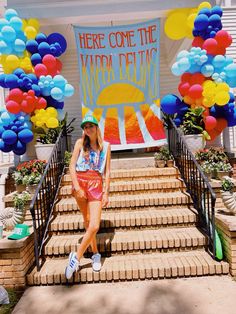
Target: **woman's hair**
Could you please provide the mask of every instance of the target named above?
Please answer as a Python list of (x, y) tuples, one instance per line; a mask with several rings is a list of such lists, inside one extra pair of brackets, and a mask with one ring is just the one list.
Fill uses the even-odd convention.
[[(91, 148), (90, 145), (90, 138), (84, 133), (83, 132), (82, 141), (83, 151), (86, 152)], [(96, 126), (97, 136), (97, 143), (99, 151), (102, 151), (103, 147), (103, 140), (101, 134), (101, 132), (98, 126)]]

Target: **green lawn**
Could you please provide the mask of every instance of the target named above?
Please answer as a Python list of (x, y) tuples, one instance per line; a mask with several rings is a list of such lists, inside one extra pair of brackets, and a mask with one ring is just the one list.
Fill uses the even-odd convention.
[(10, 303), (5, 305), (0, 305), (0, 314), (5, 314), (12, 313), (13, 310), (15, 306), (21, 297), (24, 292), (25, 291), (17, 291), (13, 289), (6, 289), (8, 293), (9, 297), (9, 299)]

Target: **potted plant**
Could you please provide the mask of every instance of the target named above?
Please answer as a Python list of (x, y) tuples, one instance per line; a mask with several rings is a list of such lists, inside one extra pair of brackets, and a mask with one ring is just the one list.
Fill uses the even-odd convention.
[(71, 149), (71, 137), (73, 130), (74, 132), (74, 128), (73, 124), (76, 119), (77, 118), (72, 118), (70, 122), (66, 121), (68, 120), (68, 114), (67, 111), (64, 118), (60, 123), (60, 125), (59, 125), (61, 129), (63, 129), (64, 132), (62, 133), (67, 136), (68, 148), (70, 151)]
[(48, 161), (50, 157), (60, 132), (60, 127), (53, 129), (48, 129), (48, 131), (46, 133), (43, 129), (39, 135), (38, 133), (37, 144), (35, 145), (36, 155), (39, 160), (44, 160)]
[(25, 218), (25, 207), (26, 203), (30, 200), (30, 194), (26, 191), (25, 191), (21, 193), (16, 193), (13, 198), (14, 206), (15, 209), (17, 213), (19, 213), (21, 215), (22, 219), (20, 223), (23, 223)]
[(16, 171), (13, 172), (12, 175), (14, 179), (15, 183), (16, 191), (20, 193), (26, 190), (26, 186), (23, 182), (24, 177), (21, 172), (20, 172), (16, 170)]
[(190, 108), (184, 116), (182, 125), (180, 127), (185, 137), (186, 142), (190, 150), (194, 153), (199, 150), (204, 148), (205, 144), (205, 140), (210, 138), (208, 134), (204, 129), (205, 127), (203, 117), (203, 113), (206, 109), (199, 107), (197, 108), (191, 109)]
[(42, 175), (36, 172), (32, 172), (31, 174), (24, 177), (24, 181), (26, 185), (27, 190), (30, 194), (34, 194), (41, 179)]
[(159, 148), (161, 149), (159, 150), (163, 157), (163, 161), (164, 160), (166, 161), (166, 165), (169, 167), (173, 167), (174, 163), (173, 157), (169, 150), (168, 146), (165, 145)]
[(195, 154), (195, 158), (199, 163), (200, 164), (204, 162), (205, 161), (209, 161), (209, 149), (202, 149), (198, 150)]
[(212, 163), (208, 161), (204, 161), (203, 163), (202, 161), (201, 167), (204, 173), (209, 180), (211, 180), (214, 169), (214, 164), (212, 164)]
[(224, 205), (229, 213), (231, 214), (235, 214), (236, 212), (236, 204), (235, 193), (233, 192), (234, 184), (231, 178), (229, 177), (224, 177), (221, 184), (221, 194)]
[(219, 162), (215, 164), (217, 166), (215, 167), (217, 174), (217, 178), (221, 180), (224, 176), (229, 176), (230, 172), (232, 171), (232, 167), (231, 167), (230, 163), (226, 163), (222, 161)]
[(155, 167), (161, 168), (165, 167), (166, 161), (165, 161), (163, 156), (161, 152), (156, 152), (154, 155)]
[(71, 161), (72, 152), (66, 151), (65, 150), (64, 160), (65, 168), (65, 172), (67, 173), (69, 169), (70, 159)]

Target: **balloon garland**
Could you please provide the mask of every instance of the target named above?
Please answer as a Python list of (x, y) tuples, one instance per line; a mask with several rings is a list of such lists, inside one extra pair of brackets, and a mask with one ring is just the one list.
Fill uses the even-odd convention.
[(74, 89), (60, 73), (62, 69), (62, 62), (57, 58), (66, 51), (67, 45), (66, 39), (60, 33), (53, 33), (48, 36), (38, 31), (40, 26), (38, 20), (33, 18), (26, 20), (20, 18), (14, 9), (8, 9), (0, 20), (0, 64), (2, 64), (4, 74), (0, 74), (0, 86), (9, 89), (9, 95), (5, 98), (6, 108), (0, 108), (0, 151), (7, 152), (13, 151), (16, 155), (21, 155), (25, 153), (27, 143), (31, 142), (34, 138), (33, 127), (42, 127), (46, 130), (50, 128), (57, 128), (60, 122), (64, 119), (65, 113), (63, 109), (65, 98), (74, 95)]
[(211, 7), (211, 4), (207, 2), (202, 2), (197, 9), (178, 9), (171, 12), (167, 17), (165, 24), (165, 33), (170, 39), (177, 40), (186, 37), (193, 38), (192, 47), (189, 51), (185, 50), (178, 53), (176, 60), (171, 69), (173, 75), (180, 76), (180, 82), (178, 88), (182, 101), (178, 96), (169, 94), (163, 97), (161, 101), (161, 107), (163, 111), (168, 114), (176, 114), (174, 120), (177, 126), (181, 125), (184, 119), (185, 114), (190, 108), (203, 107), (205, 110), (203, 114), (204, 118), (205, 129), (213, 141), (226, 127), (236, 126), (236, 110), (234, 100), (234, 95), (230, 92), (230, 88), (236, 87), (236, 65), (231, 57), (226, 55), (226, 49), (232, 44), (232, 37), (228, 32), (222, 29), (222, 25), (221, 18), (223, 14), (222, 8), (218, 6)]

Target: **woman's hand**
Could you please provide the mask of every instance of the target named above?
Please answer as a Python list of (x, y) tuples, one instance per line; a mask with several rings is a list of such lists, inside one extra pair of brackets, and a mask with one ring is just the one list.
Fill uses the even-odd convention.
[(85, 193), (83, 189), (77, 189), (79, 190), (74, 190), (74, 196), (78, 199), (84, 200), (87, 199)]
[(109, 197), (107, 192), (105, 192), (104, 194), (103, 192), (102, 203), (102, 207), (106, 207), (108, 205), (109, 201)]

